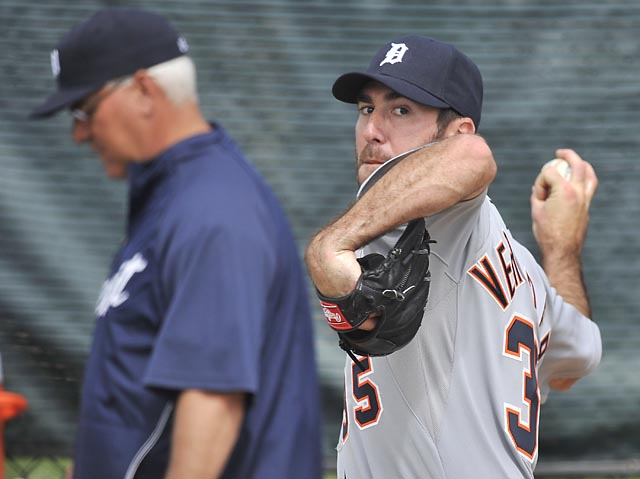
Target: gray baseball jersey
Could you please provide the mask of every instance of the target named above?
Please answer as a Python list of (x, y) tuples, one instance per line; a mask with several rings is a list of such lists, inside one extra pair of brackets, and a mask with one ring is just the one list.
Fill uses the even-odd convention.
[[(544, 272), (527, 249), (514, 240), (486, 192), (472, 200), (460, 203), (446, 211), (425, 220), (433, 240), (430, 270), (432, 275), (430, 295), (421, 328), (414, 340), (401, 350), (385, 357), (362, 358), (364, 372), (347, 357), (345, 369), (345, 396), (343, 422), (338, 445), (338, 479), (455, 479), (471, 477), (482, 479), (532, 478), (538, 454), (538, 428), (541, 402), (547, 397), (549, 380), (560, 377), (582, 377), (598, 366), (601, 355), (601, 340), (598, 326), (563, 300), (550, 285)], [(358, 252), (362, 255), (377, 252), (386, 254), (401, 234), (401, 229), (377, 239)]]

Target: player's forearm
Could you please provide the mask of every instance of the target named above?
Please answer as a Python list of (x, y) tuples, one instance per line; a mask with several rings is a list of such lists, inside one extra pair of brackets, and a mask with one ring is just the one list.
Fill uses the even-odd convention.
[(459, 134), (428, 146), (408, 156), (392, 168), (361, 197), (346, 214), (330, 227), (335, 230), (335, 237), (342, 240), (344, 249), (355, 249), (388, 231), (413, 219), (432, 216), (445, 210), (463, 200), (475, 197), (488, 187), (496, 173), (496, 165), (490, 149), (482, 137), (471, 134)]
[(583, 277), (581, 259), (578, 253), (562, 255), (545, 255), (543, 251), (542, 264), (550, 283), (556, 290), (559, 295), (568, 303), (572, 305), (588, 318), (591, 318), (591, 310), (587, 292)]
[(486, 189), (496, 175), (496, 166), (491, 151), (485, 141), (477, 135), (460, 134), (428, 146), (405, 158), (387, 172), (343, 215), (312, 238), (307, 249), (306, 259), (309, 272), (316, 286), (324, 295), (336, 297), (346, 294), (352, 290), (359, 275), (353, 252), (377, 237), (413, 219), (435, 215), (466, 199), (476, 196)]
[(219, 477), (237, 440), (244, 415), (244, 394), (219, 394), (196, 390), (187, 390), (182, 392), (177, 402), (172, 440), (171, 456), (166, 479), (180, 479), (189, 477), (211, 479)]

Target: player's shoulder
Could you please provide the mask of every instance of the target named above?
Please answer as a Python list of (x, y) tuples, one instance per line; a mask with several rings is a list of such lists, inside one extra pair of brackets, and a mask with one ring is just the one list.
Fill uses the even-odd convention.
[[(215, 235), (245, 238), (250, 236), (264, 243), (274, 243), (283, 240), (289, 229), (284, 211), (277, 199), (266, 183), (258, 176), (253, 174), (242, 165), (235, 167), (214, 168), (209, 164), (202, 168), (189, 168), (179, 173), (180, 177), (175, 178), (176, 185), (171, 193), (172, 197), (163, 213), (164, 217), (162, 228), (167, 237), (180, 237), (189, 237), (196, 241), (199, 236), (211, 237)], [(223, 164), (235, 163), (233, 159), (224, 159)], [(215, 163), (220, 158), (212, 158), (208, 163)]]

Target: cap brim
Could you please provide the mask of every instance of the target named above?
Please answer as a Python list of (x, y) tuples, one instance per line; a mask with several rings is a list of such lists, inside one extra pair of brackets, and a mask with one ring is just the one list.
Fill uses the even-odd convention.
[(438, 108), (450, 108), (450, 105), (423, 89), (418, 87), (413, 84), (403, 80), (382, 74), (371, 74), (359, 72), (352, 72), (340, 76), (334, 83), (332, 90), (334, 97), (339, 100), (348, 103), (358, 103), (358, 95), (367, 82), (374, 80), (381, 83), (403, 96), (418, 103)]
[(69, 107), (86, 96), (100, 88), (98, 85), (97, 87), (91, 86), (90, 87), (84, 86), (83, 87), (71, 88), (63, 90), (60, 90), (52, 94), (38, 107), (33, 110), (29, 115), (29, 119), (38, 119), (48, 117), (60, 111), (61, 110)]

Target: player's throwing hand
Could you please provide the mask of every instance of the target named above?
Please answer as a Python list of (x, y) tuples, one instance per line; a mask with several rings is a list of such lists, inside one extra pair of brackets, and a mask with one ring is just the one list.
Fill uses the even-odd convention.
[(571, 149), (558, 149), (555, 156), (568, 162), (571, 169), (571, 174), (569, 180), (565, 180), (555, 168), (543, 168), (536, 179), (532, 189), (531, 200), (533, 227), (533, 234), (541, 249), (543, 256), (580, 255), (589, 221), (589, 207), (598, 185), (597, 177), (592, 166)]

